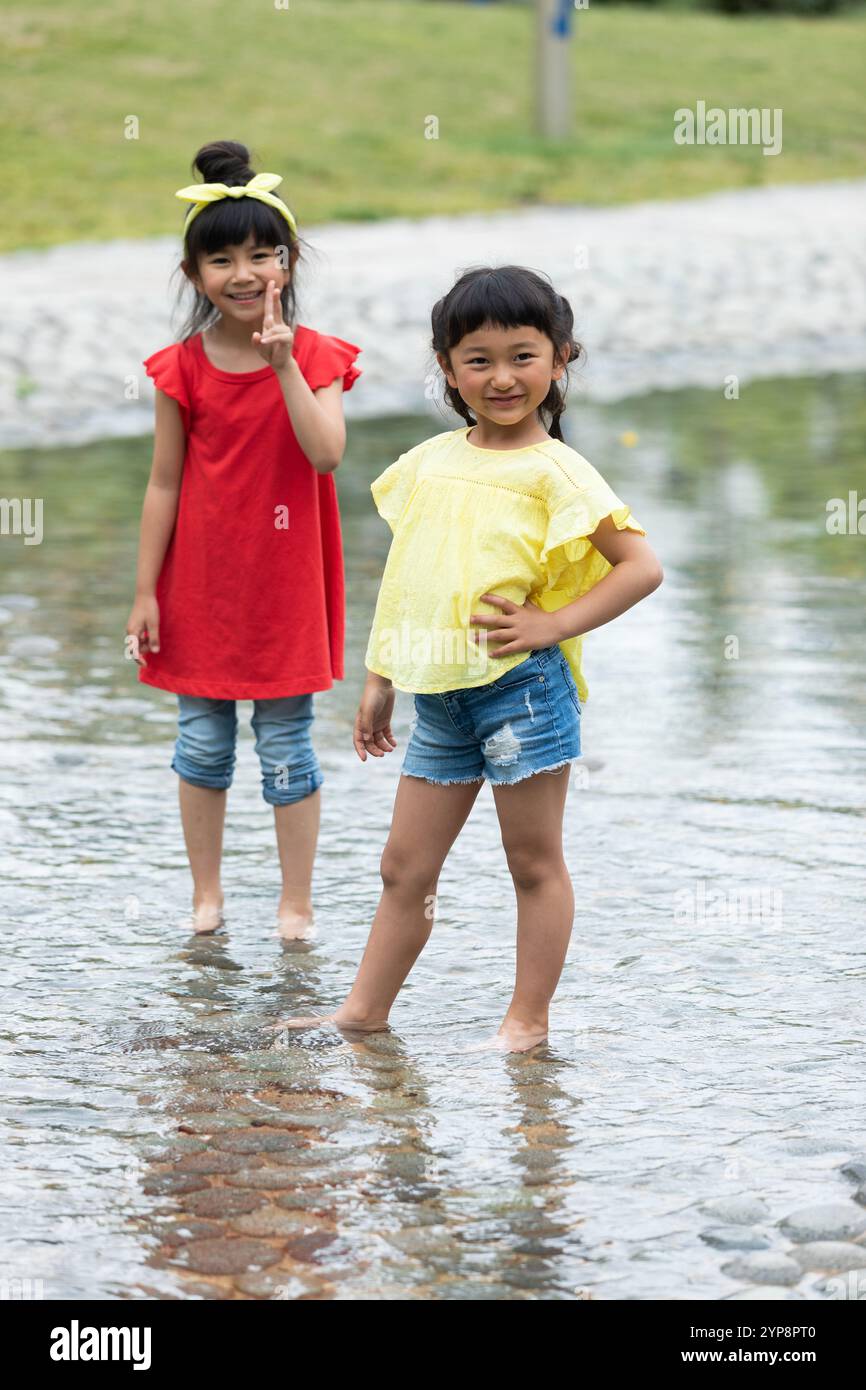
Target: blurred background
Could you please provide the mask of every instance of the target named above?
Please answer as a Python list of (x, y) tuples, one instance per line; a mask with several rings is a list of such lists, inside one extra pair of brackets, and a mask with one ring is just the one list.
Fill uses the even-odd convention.
[[(605, 204), (695, 195), (723, 189), (861, 175), (864, 167), (860, 96), (864, 42), (863, 7), (802, 0), (765, 4), (611, 3), (593, 0), (589, 9), (570, 8), (574, 125), (568, 141), (545, 143), (533, 130), (533, 37), (535, 14), (533, 0), (299, 0), (254, 11), (219, 0), (153, 0), (146, 12), (118, 0), (83, 7), (33, 8), (5, 2), (0, 9), (7, 63), (2, 152), (8, 213), (0, 230), (3, 249), (177, 233), (181, 211), (171, 195), (186, 179), (193, 153), (216, 128), (257, 147), (267, 165), (280, 172), (302, 223), (455, 213), (539, 204)], [(785, 158), (754, 158), (750, 147), (683, 148), (671, 140), (672, 112), (699, 99), (717, 107), (783, 107), (785, 115)], [(440, 139), (424, 140), (423, 117), (440, 115)], [(140, 119), (138, 138), (126, 138), (124, 117)]]

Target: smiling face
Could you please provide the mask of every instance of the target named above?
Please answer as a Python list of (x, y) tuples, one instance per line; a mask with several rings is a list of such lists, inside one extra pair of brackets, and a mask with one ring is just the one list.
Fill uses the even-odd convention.
[(486, 324), (463, 337), (450, 351), (450, 361), (438, 353), (438, 359), (449, 384), (456, 390), (478, 419), (482, 417), (499, 426), (514, 426), (536, 411), (547, 396), (552, 381), (559, 380), (567, 368), (561, 360), (556, 360), (552, 342), (546, 335), (533, 327), (523, 325), (512, 328)]
[(190, 277), (196, 288), (205, 295), (224, 317), (244, 321), (260, 319), (263, 315), (266, 288), (269, 280), (274, 280), (279, 293), (290, 278), (290, 270), (280, 266), (277, 247), (257, 245), (251, 232), (242, 245), (228, 246), (200, 256), (196, 273)]

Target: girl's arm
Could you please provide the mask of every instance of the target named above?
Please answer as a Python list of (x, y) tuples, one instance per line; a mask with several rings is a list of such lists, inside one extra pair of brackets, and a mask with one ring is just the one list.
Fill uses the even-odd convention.
[(597, 628), (611, 621), (652, 592), (662, 583), (664, 576), (662, 567), (646, 539), (632, 531), (617, 529), (611, 517), (606, 516), (589, 539), (614, 568), (585, 594), (549, 615), (553, 619), (557, 635), (554, 640), (559, 642)]
[(262, 329), (253, 333), (251, 342), (276, 373), (294, 432), (302, 450), (315, 470), (320, 473), (330, 473), (339, 466), (345, 446), (346, 435), (342, 403), (343, 384), (340, 378), (315, 391), (311, 390), (292, 354), (294, 331), (283, 322), (281, 306), (275, 281), (270, 280), (266, 290)]
[(155, 435), (152, 467), (143, 502), (135, 598), (126, 631), (137, 640), (138, 650), (159, 650), (159, 615), (156, 597), (156, 586), (167, 547), (175, 524), (185, 451), (185, 433), (178, 402), (157, 388), (155, 410)]
[(588, 539), (614, 568), (584, 595), (552, 612), (543, 610), (528, 597), (522, 606), (496, 594), (481, 594), (482, 600), (498, 609), (496, 616), (472, 614), (469, 625), (487, 629), (488, 654), (497, 657), (558, 643), (606, 624), (648, 595), (660, 585), (664, 577), (662, 567), (647, 541), (641, 536), (629, 530), (618, 530), (611, 517), (607, 515)]
[(286, 366), (276, 370), (294, 433), (302, 450), (316, 471), (323, 474), (334, 471), (340, 464), (346, 444), (346, 431), (342, 405), (343, 383), (340, 377), (327, 386), (312, 391), (293, 357)]

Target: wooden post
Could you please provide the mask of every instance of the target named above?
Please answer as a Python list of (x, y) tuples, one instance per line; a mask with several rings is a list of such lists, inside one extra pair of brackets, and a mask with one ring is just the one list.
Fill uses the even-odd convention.
[(574, 0), (535, 0), (536, 16), (535, 75), (535, 113), (537, 134), (550, 139), (565, 139), (571, 134), (572, 118), (570, 46), (574, 17)]

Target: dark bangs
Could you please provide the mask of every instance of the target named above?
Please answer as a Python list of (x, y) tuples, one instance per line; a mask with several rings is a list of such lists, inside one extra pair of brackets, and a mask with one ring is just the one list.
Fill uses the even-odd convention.
[(480, 271), (459, 281), (448, 297), (447, 311), (442, 315), (436, 350), (448, 352), (464, 337), (486, 324), (508, 329), (526, 325), (550, 336), (552, 327), (550, 289), (534, 278), (530, 278), (522, 267), (506, 266)]
[[(439, 358), (449, 361), (452, 349), (464, 338), (485, 325), (506, 329), (528, 326), (549, 338), (555, 352), (567, 364), (578, 360), (582, 353), (581, 345), (574, 340), (574, 316), (570, 303), (556, 291), (548, 278), (526, 267), (507, 265), (500, 267), (481, 266), (465, 271), (448, 292), (433, 307), (431, 318), (431, 346)], [(565, 409), (566, 374), (562, 386), (552, 379), (547, 395), (539, 407), (539, 416), (553, 438), (562, 439), (560, 419)], [(471, 409), (445, 378), (443, 389), (444, 401), (471, 426), (477, 423)]]
[(206, 207), (192, 222), (186, 240), (186, 251), (189, 259), (196, 262), (200, 256), (213, 254), (226, 246), (242, 245), (252, 232), (257, 246), (285, 246), (290, 249), (295, 239), (288, 224), (278, 210), (255, 198), (224, 198)]
[[(278, 210), (256, 198), (244, 197), (235, 199), (226, 197), (204, 208), (191, 223), (185, 241), (185, 262), (191, 272), (196, 269), (201, 259), (229, 246), (243, 245), (252, 232), (257, 247), (286, 247), (290, 279), (279, 294), (283, 319), (288, 326), (295, 324), (297, 309), (294, 276), (295, 260), (299, 258), (301, 241)], [(183, 266), (177, 266), (175, 273), (180, 276), (176, 303), (179, 307), (188, 287), (193, 296), (193, 300), (178, 338), (184, 341), (209, 327), (218, 320), (219, 314), (207, 297), (196, 290), (184, 273)]]

